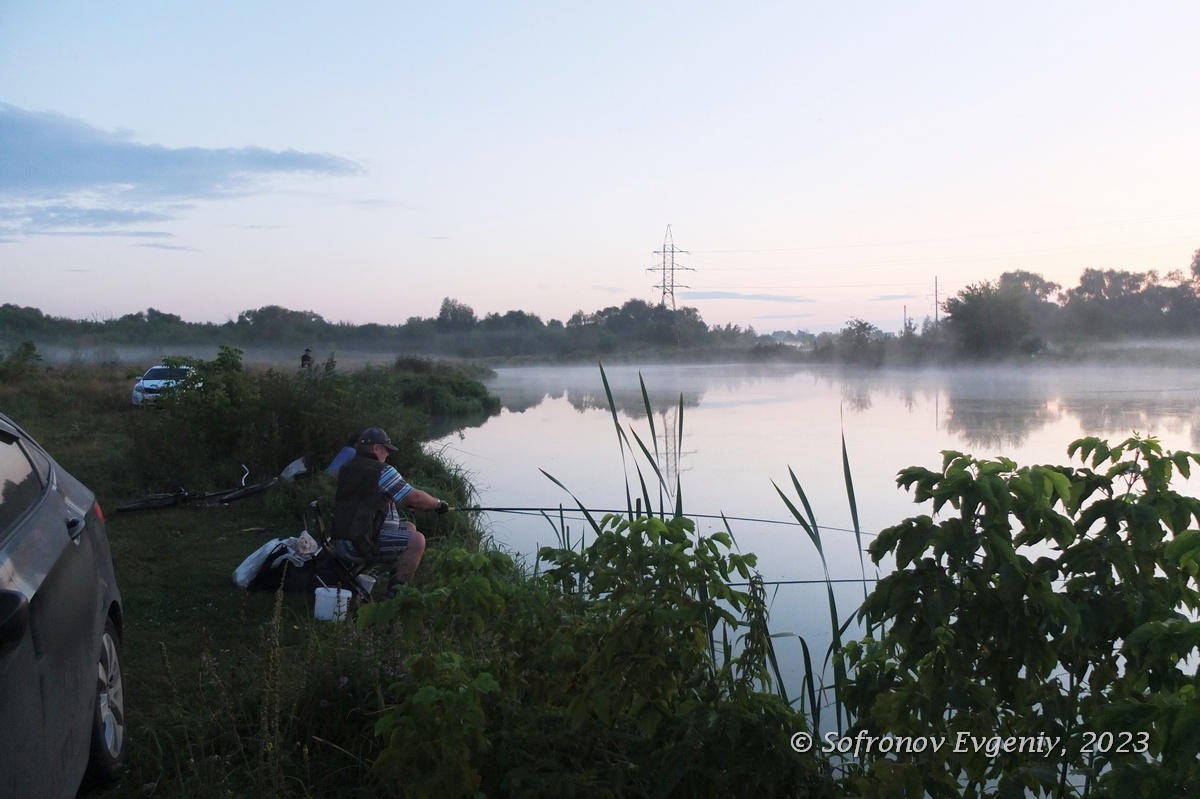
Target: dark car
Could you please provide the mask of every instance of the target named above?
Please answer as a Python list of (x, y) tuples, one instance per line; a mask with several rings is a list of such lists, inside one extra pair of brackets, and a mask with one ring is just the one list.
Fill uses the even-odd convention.
[(127, 760), (127, 737), (120, 652), (122, 612), (103, 515), (93, 493), (59, 466), (24, 430), (0, 413), (0, 797), (46, 799), (74, 797), (87, 775), (99, 782), (112, 777)]

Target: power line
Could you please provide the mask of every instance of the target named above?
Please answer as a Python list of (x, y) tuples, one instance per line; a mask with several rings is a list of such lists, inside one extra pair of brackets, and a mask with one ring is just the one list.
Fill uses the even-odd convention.
[[(845, 261), (821, 264), (792, 264), (769, 266), (706, 266), (704, 271), (792, 271), (798, 269), (812, 270), (817, 269), (874, 268), (897, 266), (915, 266), (935, 264), (962, 264), (1062, 254), (1085, 255), (1091, 253), (1125, 252), (1140, 249), (1144, 246), (1178, 241), (1195, 240), (1195, 235), (1184, 235), (1108, 243), (1098, 243), (1030, 249), (1011, 250), (963, 255), (940, 255), (864, 261)], [(688, 254), (705, 259), (705, 253), (758, 253), (800, 251), (807, 248), (772, 250), (714, 251), (698, 251)], [(820, 249), (835, 249), (855, 247), (860, 245), (842, 245)], [(882, 245), (861, 245), (862, 246), (893, 246)]]
[(696, 253), (735, 253), (782, 252), (857, 248), (932, 243), (947, 241), (974, 240), (1041, 233), (1096, 229), (1143, 223), (1189, 219), (1200, 215), (1196, 213), (1181, 214), (1092, 224), (1038, 228), (992, 233), (972, 234), (884, 242), (820, 245), (796, 247), (696, 251)]

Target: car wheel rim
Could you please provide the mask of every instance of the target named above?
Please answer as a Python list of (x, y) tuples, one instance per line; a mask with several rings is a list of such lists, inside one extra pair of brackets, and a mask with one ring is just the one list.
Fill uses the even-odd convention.
[(104, 746), (111, 757), (117, 758), (122, 752), (125, 727), (122, 677), (117, 645), (112, 636), (106, 632), (103, 636), (98, 671), (98, 694), (100, 721), (102, 726)]

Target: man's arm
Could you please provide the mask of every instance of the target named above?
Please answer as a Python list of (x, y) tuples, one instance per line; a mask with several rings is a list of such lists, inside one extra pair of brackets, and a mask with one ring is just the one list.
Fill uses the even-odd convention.
[(395, 502), (419, 510), (433, 510), (444, 514), (448, 509), (448, 504), (436, 498), (424, 491), (413, 487), (403, 480), (397, 470), (393, 467), (387, 465), (380, 476), (380, 488)]
[(416, 488), (412, 488), (403, 499), (403, 504), (418, 510), (438, 510), (443, 502), (424, 491)]

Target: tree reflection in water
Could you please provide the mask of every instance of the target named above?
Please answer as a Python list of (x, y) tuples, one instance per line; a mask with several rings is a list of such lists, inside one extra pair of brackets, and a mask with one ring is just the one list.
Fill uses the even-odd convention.
[(993, 449), (1023, 445), (1031, 434), (1048, 425), (1061, 419), (1063, 413), (1046, 400), (1026, 400), (998, 403), (994, 400), (971, 398), (955, 399), (949, 397), (943, 421), (947, 430), (959, 436), (971, 447)]

